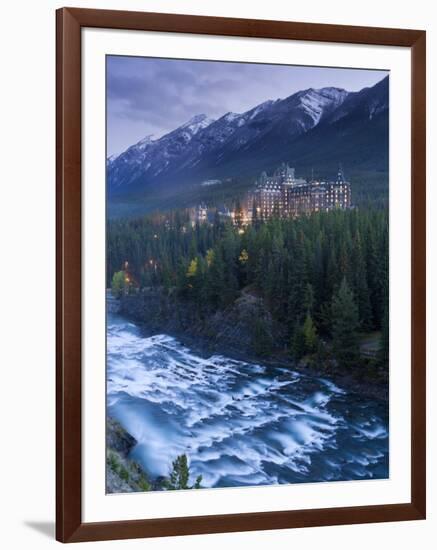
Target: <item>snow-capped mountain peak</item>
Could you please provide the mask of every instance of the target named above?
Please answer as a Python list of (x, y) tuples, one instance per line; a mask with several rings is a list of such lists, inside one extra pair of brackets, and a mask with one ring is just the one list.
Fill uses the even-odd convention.
[(259, 114), (266, 109), (270, 107), (279, 100), (268, 100), (253, 108), (250, 112), (249, 110), (250, 115), (250, 119), (254, 118)]
[(116, 160), (116, 159), (118, 156), (117, 154), (113, 154), (107, 157), (107, 164), (109, 164)]
[(208, 117), (204, 114), (198, 114), (194, 116), (179, 128), (187, 130), (194, 136), (198, 131), (203, 129), (210, 125), (215, 120)]
[(139, 149), (144, 149), (150, 145), (152, 142), (153, 144), (153, 136), (152, 134), (146, 136), (136, 144), (136, 147)]
[(300, 93), (299, 98), (301, 104), (305, 112), (312, 118), (315, 127), (325, 115), (331, 112), (341, 105), (347, 97), (349, 95), (347, 91), (339, 88), (327, 87), (328, 88), (315, 89), (311, 88)]
[[(337, 87), (311, 88), (297, 92), (283, 99), (268, 100), (243, 113), (227, 112), (214, 121), (205, 114), (196, 115), (186, 122), (158, 139), (147, 136), (115, 158), (107, 159), (108, 191), (113, 197), (140, 191), (161, 182), (179, 189), (206, 179), (238, 176), (242, 174), (252, 174), (273, 164), (273, 159), (281, 161), (294, 155), (301, 137), (308, 146), (312, 139), (310, 133), (314, 131), (340, 138), (330, 127), (342, 118), (349, 124), (354, 125), (356, 120), (363, 116), (372, 121), (375, 117), (384, 116), (388, 108), (388, 78), (373, 87), (352, 93)], [(315, 151), (304, 149), (305, 155), (317, 153), (321, 146), (319, 142)]]
[(229, 112), (225, 114), (223, 118), (226, 122), (231, 122), (241, 117), (241, 115), (237, 113), (231, 112)]

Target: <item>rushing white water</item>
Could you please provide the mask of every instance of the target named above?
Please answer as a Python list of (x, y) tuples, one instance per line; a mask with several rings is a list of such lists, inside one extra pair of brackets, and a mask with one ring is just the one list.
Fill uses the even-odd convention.
[(189, 458), (192, 479), (201, 473), (203, 487), (217, 487), (374, 478), (388, 478), (388, 412), (386, 404), (349, 394), (325, 379), (305, 376), (289, 370), (239, 361), (218, 354), (204, 359), (182, 345), (174, 338), (161, 334), (145, 338), (137, 326), (109, 312), (107, 334), (107, 399), (108, 413), (118, 419), (125, 428), (138, 442), (131, 454), (152, 476), (168, 475), (174, 458), (185, 452)]

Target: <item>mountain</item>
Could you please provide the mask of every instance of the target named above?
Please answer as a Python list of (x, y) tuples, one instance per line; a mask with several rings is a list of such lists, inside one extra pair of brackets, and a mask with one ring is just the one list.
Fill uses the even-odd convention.
[(202, 114), (195, 116), (186, 123), (156, 141), (152, 141), (152, 136), (147, 136), (114, 159), (108, 159), (107, 167), (109, 191), (125, 193), (134, 182), (140, 183), (146, 180), (152, 180), (167, 171), (172, 162), (178, 159), (196, 134), (211, 124), (213, 120)]
[(385, 183), (387, 183), (388, 165), (388, 137), (389, 123), (388, 114), (389, 82), (387, 77), (371, 88), (366, 88), (358, 92), (350, 93), (341, 106), (328, 115), (325, 121), (293, 143), (290, 161), (296, 165), (296, 169), (304, 171), (313, 165), (325, 178), (329, 173), (333, 174), (340, 161), (346, 167), (348, 175), (360, 176), (364, 174), (369, 181), (379, 174), (385, 174)]
[(350, 175), (372, 172), (387, 173), (388, 165), (388, 76), (374, 86), (357, 92), (351, 92), (335, 87), (302, 90), (284, 99), (267, 101), (241, 114), (229, 112), (215, 121), (201, 114), (157, 140), (147, 136), (118, 156), (107, 159), (107, 181), (109, 202), (115, 204), (146, 197), (150, 206), (169, 206), (200, 190), (202, 181), (216, 179), (229, 182), (244, 182), (247, 187), (262, 170), (270, 171), (283, 161), (290, 162), (300, 175), (307, 175), (312, 168), (324, 178), (334, 172), (340, 160)]

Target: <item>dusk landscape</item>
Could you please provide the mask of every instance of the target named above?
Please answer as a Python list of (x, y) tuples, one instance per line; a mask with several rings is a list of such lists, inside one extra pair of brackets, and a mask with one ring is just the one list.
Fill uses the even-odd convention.
[(117, 493), (380, 479), (389, 477), (389, 380), (388, 167), (389, 73), (371, 70), (107, 56), (107, 259), (107, 493)]

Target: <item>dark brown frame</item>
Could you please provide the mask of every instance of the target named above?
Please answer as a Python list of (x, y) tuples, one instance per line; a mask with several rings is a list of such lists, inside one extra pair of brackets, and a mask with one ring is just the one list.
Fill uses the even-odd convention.
[[(424, 519), (426, 512), (425, 375), (425, 321), (426, 317), (425, 292), (425, 99), (426, 35), (425, 31), (256, 20), (136, 12), (62, 8), (56, 12), (57, 44), (56, 75), (57, 120), (56, 124), (57, 196), (57, 399), (56, 539), (63, 542), (70, 542), (257, 530)], [(412, 237), (412, 345), (411, 368), (412, 383), (411, 502), (399, 504), (268, 512), (94, 523), (82, 523), (81, 512), (81, 186), (81, 30), (85, 27), (91, 27), (299, 40), (406, 47), (412, 50)]]

